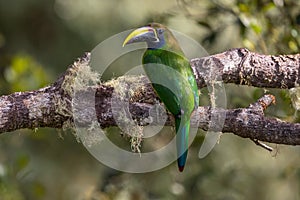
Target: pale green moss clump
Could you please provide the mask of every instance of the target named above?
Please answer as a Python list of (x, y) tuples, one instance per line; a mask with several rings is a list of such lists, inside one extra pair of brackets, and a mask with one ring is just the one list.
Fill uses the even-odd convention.
[(88, 86), (92, 86), (97, 84), (100, 83), (100, 77), (98, 73), (94, 71), (93, 72), (91, 68), (89, 65), (88, 61), (84, 62), (75, 62), (72, 67), (68, 69), (69, 73), (70, 74), (66, 75), (62, 84), (62, 88), (63, 88), (65, 92), (71, 96), (77, 91), (86, 89)]
[[(63, 116), (77, 118), (74, 115), (74, 108), (77, 109), (75, 103), (79, 103), (75, 99), (75, 95), (77, 91), (82, 91), (86, 90), (90, 87), (100, 84), (100, 76), (97, 72), (93, 71), (89, 65), (89, 60), (85, 60), (83, 61), (79, 61), (74, 63), (72, 67), (68, 69), (68, 71), (61, 86), (65, 93), (71, 96), (72, 101), (71, 103), (69, 99), (61, 97), (56, 97), (55, 102), (57, 106), (57, 112)], [(96, 119), (92, 118), (90, 119), (95, 121), (88, 122), (87, 127), (78, 127), (72, 122), (65, 122), (63, 126), (64, 129), (68, 128), (69, 129), (74, 130), (74, 134), (78, 141), (89, 147), (100, 142), (103, 138), (103, 131), (100, 126)], [(124, 100), (129, 98), (134, 95), (137, 89), (143, 85), (141, 78), (137, 76), (124, 76), (111, 80), (103, 84), (114, 87), (114, 95), (119, 99)], [(128, 118), (128, 116), (122, 110), (118, 110), (118, 116), (117, 120), (121, 121), (124, 126), (125, 127), (121, 127), (123, 133), (130, 136), (131, 149), (135, 152), (140, 152), (143, 131), (142, 127), (137, 125), (133, 120)]]
[(129, 76), (124, 76), (113, 79), (104, 84), (114, 88), (114, 92), (112, 100), (112, 108), (114, 117), (123, 133), (131, 138), (130, 140), (131, 146), (132, 151), (140, 153), (141, 143), (142, 145), (143, 131), (143, 127), (138, 125), (136, 121), (131, 118), (130, 115), (127, 103), (132, 96), (139, 95), (136, 91), (142, 91), (144, 87), (144, 83), (142, 79), (142, 75), (140, 76), (131, 76), (127, 75)]
[[(74, 98), (77, 91), (83, 91), (90, 86), (94, 86), (100, 83), (99, 74), (93, 71), (89, 65), (89, 60), (85, 60), (83, 61), (78, 61), (73, 63), (72, 67), (69, 68), (64, 78), (63, 82), (61, 86), (65, 93), (71, 97), (71, 103), (70, 99), (59, 96), (56, 96), (54, 100), (56, 104), (57, 112), (62, 115), (68, 117), (74, 117), (74, 113), (73, 109), (74, 103)], [(85, 131), (86, 135), (82, 135), (82, 131), (77, 131), (74, 122), (66, 121), (63, 125), (63, 130), (69, 129), (72, 130), (77, 140), (82, 142), (84, 144), (89, 146), (99, 141), (99, 137), (95, 134), (94, 129), (94, 124), (99, 122), (92, 122), (87, 126)], [(79, 138), (78, 132), (81, 134)]]

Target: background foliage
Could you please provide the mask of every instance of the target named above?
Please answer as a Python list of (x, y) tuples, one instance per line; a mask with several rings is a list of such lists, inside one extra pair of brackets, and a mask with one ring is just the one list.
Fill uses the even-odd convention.
[[(162, 23), (193, 38), (203, 45), (208, 52), (212, 54), (236, 47), (246, 47), (253, 51), (269, 54), (287, 54), (300, 52), (300, 3), (296, 0), (212, 0), (170, 0), (160, 1), (113, 0), (109, 1), (101, 0), (50, 0), (46, 1), (30, 0), (24, 1), (20, 0), (8, 1), (0, 0), (0, 95), (40, 88), (55, 80), (75, 58), (92, 49), (100, 42), (112, 35), (131, 28), (138, 27), (153, 21)], [(272, 154), (254, 145), (251, 141), (228, 134), (222, 136), (220, 142), (209, 156), (200, 160), (197, 156), (203, 135), (199, 134), (190, 151), (187, 166), (184, 173), (178, 173), (175, 163), (159, 171), (143, 174), (129, 174), (116, 171), (103, 165), (93, 158), (71, 133), (47, 128), (35, 130), (20, 130), (13, 133), (2, 134), (0, 140), (0, 199), (12, 199), (16, 200), (31, 199), (150, 199), (281, 199), (300, 199), (300, 170), (299, 147), (276, 145), (277, 153)], [(289, 121), (299, 122), (298, 114), (291, 105), (288, 90), (261, 89), (243, 86), (227, 85), (227, 100), (229, 108), (244, 107), (253, 102), (267, 91), (277, 96), (277, 104), (267, 110), (267, 114)], [(200, 102), (207, 102), (207, 96), (203, 95)]]

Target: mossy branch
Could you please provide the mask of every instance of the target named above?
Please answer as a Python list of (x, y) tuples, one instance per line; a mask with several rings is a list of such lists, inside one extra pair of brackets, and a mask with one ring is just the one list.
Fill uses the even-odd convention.
[[(122, 117), (129, 115), (138, 126), (144, 126), (148, 124), (158, 124), (162, 121), (159, 116), (153, 118), (148, 114), (157, 108), (159, 100), (149, 84), (145, 84), (148, 78), (142, 76), (123, 76), (105, 83), (100, 83), (97, 73), (91, 71), (90, 64), (90, 53), (86, 53), (69, 67), (65, 73), (52, 85), (38, 90), (27, 92), (20, 92), (0, 97), (0, 133), (8, 132), (23, 128), (50, 127), (54, 128), (73, 127), (75, 123), (90, 126), (96, 123), (103, 128), (117, 125), (115, 110), (122, 111)], [(223, 83), (231, 83), (270, 88), (293, 88), (299, 86), (300, 54), (275, 56), (269, 55), (263, 55), (251, 52), (246, 49), (242, 48), (229, 50), (225, 52), (207, 57), (191, 59), (191, 64), (196, 77), (199, 89), (206, 87), (206, 80), (210, 80), (216, 77), (222, 77)], [(213, 109), (209, 107), (199, 107), (195, 113), (199, 122), (198, 127), (204, 130), (214, 129), (214, 125), (210, 123), (212, 114), (220, 113), (226, 116), (224, 124), (221, 128), (222, 132), (229, 132), (242, 137), (279, 144), (300, 145), (300, 123), (290, 123), (275, 119), (265, 117), (263, 111), (276, 99), (271, 95), (265, 95), (255, 103), (246, 108), (232, 109)], [(129, 107), (124, 110), (116, 104), (115, 100), (127, 103)], [(166, 125), (173, 125), (173, 117), (168, 114), (166, 119)], [(84, 103), (79, 112), (78, 103)], [(92, 101), (87, 97), (92, 97)]]

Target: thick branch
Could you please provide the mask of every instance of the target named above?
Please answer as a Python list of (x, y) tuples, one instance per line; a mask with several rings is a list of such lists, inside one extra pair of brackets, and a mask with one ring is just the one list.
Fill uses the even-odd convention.
[[(102, 84), (89, 87), (80, 87), (73, 82), (80, 74), (89, 70), (90, 53), (87, 53), (70, 67), (54, 84), (36, 91), (15, 93), (10, 95), (0, 97), (0, 133), (7, 132), (23, 128), (30, 128), (47, 127), (60, 128), (67, 124), (72, 125), (74, 120), (73, 114), (77, 104), (73, 104), (75, 98), (86, 104), (76, 114), (76, 122), (89, 125), (93, 119), (91, 116), (95, 115), (102, 128), (116, 125), (114, 109), (113, 101), (127, 102), (129, 106), (128, 113), (124, 112), (126, 116), (130, 114), (139, 125), (147, 125), (149, 121), (153, 124), (161, 122), (160, 116), (148, 118), (152, 110), (157, 108), (158, 99), (150, 85), (145, 85), (147, 78), (142, 76), (132, 77), (122, 77)], [(284, 88), (291, 88), (299, 85), (300, 55), (273, 56), (267, 55), (262, 55), (250, 52), (246, 49), (233, 49), (226, 52), (202, 58), (197, 58), (190, 61), (195, 74), (199, 88), (207, 86), (204, 80), (219, 80), (221, 76), (224, 83), (246, 84), (259, 87)], [(263, 111), (275, 99), (270, 95), (266, 95), (256, 103), (246, 108), (228, 110), (224, 109), (212, 109), (208, 107), (199, 107), (195, 113), (199, 120), (198, 127), (204, 130), (213, 129), (234, 133), (239, 136), (274, 143), (296, 145), (300, 145), (300, 124), (287, 123), (276, 119), (265, 118)], [(210, 123), (211, 116), (220, 116), (227, 116), (221, 129), (219, 124)], [(173, 125), (172, 116), (168, 115), (166, 125)], [(87, 98), (93, 96), (92, 100)]]
[(300, 54), (290, 55), (264, 55), (252, 52), (244, 48), (238, 48), (236, 49), (232, 49), (222, 53), (202, 58), (196, 58), (191, 60), (191, 65), (197, 78), (197, 82), (200, 89), (206, 86), (205, 80), (217, 80), (221, 79), (224, 83), (231, 83), (240, 84), (264, 88), (292, 88), (300, 85)]

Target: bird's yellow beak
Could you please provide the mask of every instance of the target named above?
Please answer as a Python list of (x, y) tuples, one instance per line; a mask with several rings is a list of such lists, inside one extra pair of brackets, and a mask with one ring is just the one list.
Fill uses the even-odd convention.
[(159, 41), (156, 31), (154, 28), (147, 26), (146, 27), (142, 27), (135, 30), (128, 35), (124, 41), (122, 46), (124, 47), (125, 45), (138, 42), (143, 42), (152, 41), (156, 42)]

